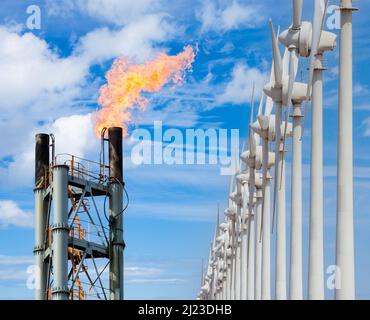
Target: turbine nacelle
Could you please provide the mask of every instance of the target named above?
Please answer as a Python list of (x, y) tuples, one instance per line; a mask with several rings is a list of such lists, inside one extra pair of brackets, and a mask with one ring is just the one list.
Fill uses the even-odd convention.
[(256, 170), (260, 170), (262, 168), (263, 162), (263, 155), (262, 146), (258, 146), (256, 147), (256, 151), (255, 164), (254, 162), (255, 168)]
[(248, 183), (249, 179), (249, 173), (245, 172), (246, 173), (242, 173), (236, 176), (236, 180), (241, 184), (244, 185)]
[[(293, 126), (291, 122), (288, 122), (287, 127), (287, 134), (286, 132), (287, 137), (291, 137), (293, 132)], [(282, 134), (281, 136), (281, 140), (283, 140), (283, 135), (285, 131), (285, 121), (282, 121), (280, 129)]]
[[(287, 49), (291, 46), (297, 49), (300, 56), (305, 57), (309, 57), (311, 52), (312, 42), (312, 23), (306, 21), (302, 23), (300, 29), (293, 29), (292, 27), (287, 30), (283, 31), (279, 36), (279, 40)], [(326, 31), (322, 31), (318, 49), (318, 53), (322, 53), (326, 51), (332, 51), (336, 46), (336, 36), (334, 33)]]
[[(292, 97), (292, 101), (286, 101), (288, 100), (289, 81), (289, 77), (285, 77), (282, 82), (282, 87), (278, 87), (273, 83), (268, 83), (263, 89), (265, 94), (270, 97), (277, 102), (281, 102), (284, 106), (288, 106), (293, 100), (295, 102), (302, 102), (306, 100), (307, 88), (307, 84), (301, 83), (296, 81), (293, 86)], [(266, 123), (263, 124), (266, 126)]]
[[(225, 216), (231, 219), (232, 220), (234, 220), (236, 215), (236, 212), (234, 208), (227, 208), (224, 212)], [(231, 197), (230, 195), (230, 199), (233, 200)]]
[(220, 226), (219, 226), (222, 231), (225, 232), (227, 231), (229, 227), (229, 223), (225, 222), (223, 223), (221, 223)]
[(257, 118), (258, 122), (255, 122), (256, 126), (254, 127), (252, 126), (253, 129), (265, 131), (269, 128), (269, 116), (261, 115), (260, 114)]
[[(229, 197), (235, 204), (240, 205), (241, 201), (241, 193), (235, 192), (233, 192)], [(236, 209), (232, 208), (232, 211), (235, 212), (235, 210)], [(225, 212), (230, 209), (231, 208), (229, 208), (225, 210)]]
[(255, 187), (258, 189), (262, 189), (263, 185), (263, 181), (262, 176), (261, 174), (257, 174), (255, 178)]
[(240, 156), (241, 160), (246, 164), (247, 164), (249, 156), (249, 151), (247, 150), (245, 151), (243, 151)]

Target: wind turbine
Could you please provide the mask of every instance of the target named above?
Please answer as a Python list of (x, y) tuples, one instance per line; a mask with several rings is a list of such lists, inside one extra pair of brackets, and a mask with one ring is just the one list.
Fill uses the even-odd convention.
[[(265, 110), (263, 116), (260, 111), (257, 117), (258, 121), (254, 122), (252, 126), (253, 131), (260, 135), (262, 142), (262, 210), (259, 236), (257, 239), (260, 244), (262, 241), (262, 246), (261, 287), (257, 286), (258, 282), (256, 282), (256, 286), (257, 292), (256, 297), (265, 300), (271, 299), (271, 260), (270, 249), (271, 245), (270, 232), (270, 180), (271, 182), (270, 168), (275, 164), (275, 154), (269, 151), (268, 144), (275, 140), (275, 116), (271, 115), (273, 104), (271, 97), (266, 97)], [(270, 82), (274, 82), (274, 65), (273, 63), (270, 78)], [(259, 296), (258, 290), (260, 290), (260, 294)]]
[(229, 220), (223, 224), (222, 225), (223, 230), (224, 234), (224, 245), (223, 254), (224, 254), (222, 267), (223, 265), (223, 296), (225, 300), (230, 300), (231, 298), (231, 291), (232, 269), (232, 261), (231, 236), (232, 222)]
[(340, 62), (339, 71), (339, 99), (338, 144), (337, 189), (337, 208), (336, 263), (340, 276), (340, 287), (336, 287), (335, 298), (339, 300), (355, 298), (354, 236), (353, 213), (353, 171), (352, 122), (352, 105), (353, 101), (352, 92), (353, 81), (352, 60), (352, 11), (356, 10), (352, 4), (352, 0), (341, 0)]
[(233, 174), (230, 178), (229, 192), (228, 199), (228, 206), (224, 213), (229, 221), (229, 245), (227, 254), (228, 260), (228, 277), (227, 281), (228, 287), (228, 296), (230, 300), (235, 300), (236, 296), (236, 282), (239, 278), (239, 274), (236, 274), (236, 265), (238, 257), (237, 258), (238, 251), (236, 250), (237, 244), (237, 236), (238, 222), (236, 209), (234, 205), (238, 200), (238, 190), (232, 192), (233, 186), (234, 176)]
[[(257, 171), (261, 169), (263, 164), (263, 155), (259, 134), (254, 132), (252, 129), (253, 123), (251, 122), (250, 127), (251, 145), (248, 157), (248, 163), (250, 175), (249, 184), (249, 199), (248, 216), (249, 220), (248, 255), (248, 300), (256, 300), (256, 287), (258, 284), (259, 288), (257, 291), (258, 299), (260, 299), (261, 272), (262, 252), (261, 234), (262, 218), (262, 194), (261, 190), (262, 186), (262, 180)], [(258, 229), (257, 234), (257, 241), (256, 252), (255, 249), (255, 210), (257, 213), (257, 225)], [(263, 99), (262, 97), (260, 104), (258, 114), (262, 114)], [(256, 284), (256, 277), (260, 277), (259, 278)], [(255, 274), (259, 272), (259, 276)]]
[[(322, 79), (324, 67), (323, 66), (323, 52), (335, 49), (336, 38), (335, 34), (322, 30), (327, 4), (324, 0), (315, 0), (314, 5), (314, 14), (313, 25), (309, 22), (304, 22), (300, 23), (300, 19), (302, 10), (302, 0), (294, 2), (294, 16), (299, 18), (294, 18), (295, 22), (291, 28), (285, 31), (280, 35), (279, 39), (285, 46), (294, 50), (296, 55), (306, 57), (310, 56), (309, 76), (306, 97), (306, 104), (304, 112), (304, 121), (306, 121), (307, 107), (307, 103), (311, 96), (312, 90), (311, 144), (310, 206), (310, 229), (309, 252), (309, 265), (308, 298), (316, 300), (320, 299), (324, 299), (323, 250), (323, 123), (322, 117), (323, 91), (323, 84)], [(295, 286), (291, 288), (294, 293), (300, 290), (297, 282), (294, 282)], [(302, 130), (302, 136), (303, 132), (305, 123), (303, 123)], [(299, 148), (297, 141), (295, 149)], [(300, 294), (293, 294), (293, 298)], [(298, 204), (298, 198), (296, 202), (296, 209)], [(296, 111), (299, 108), (295, 106)], [(298, 270), (295, 271), (298, 276)]]
[[(261, 292), (262, 270), (262, 243), (261, 239), (262, 221), (262, 208), (263, 194), (262, 190), (263, 182), (261, 174), (256, 172), (254, 182), (255, 187), (256, 209), (256, 236), (255, 263), (254, 286), (254, 300), (261, 300)], [(260, 170), (263, 165), (263, 148), (259, 144), (256, 148), (255, 165), (255, 170)], [(264, 94), (262, 94), (258, 111), (257, 118), (262, 116), (262, 110), (264, 102)], [(250, 128), (253, 130), (254, 134), (259, 136), (258, 139), (255, 135), (255, 139), (261, 142), (262, 138), (260, 132), (256, 132), (253, 127), (256, 123), (252, 123)]]
[[(291, 133), (291, 124), (285, 125), (282, 121), (282, 105), (288, 105), (287, 101), (289, 88), (288, 77), (288, 65), (289, 51), (285, 50), (284, 58), (282, 60), (272, 21), (270, 23), (272, 38), (273, 55), (274, 63), (274, 74), (273, 81), (267, 84), (264, 88), (264, 93), (274, 101), (275, 105), (275, 176), (274, 183), (275, 183), (273, 212), (275, 213), (275, 204), (277, 209), (276, 226), (276, 253), (275, 298), (278, 300), (286, 300), (286, 249), (285, 196), (285, 162), (283, 156), (283, 142), (281, 132), (283, 127), (287, 128), (286, 133)], [(295, 93), (295, 88), (293, 88), (293, 97)], [(299, 83), (295, 84), (298, 88)]]
[[(235, 164), (236, 168), (235, 177), (235, 192), (231, 193), (229, 197), (231, 201), (235, 204), (236, 208), (231, 212), (231, 216), (234, 222), (234, 230), (233, 239), (234, 237), (233, 246), (234, 257), (233, 270), (233, 300), (240, 300), (241, 288), (242, 285), (240, 277), (241, 275), (241, 230), (242, 227), (241, 222), (241, 213), (243, 204), (242, 201), (242, 188), (241, 184), (237, 181), (236, 177), (240, 172), (240, 165), (239, 161), (237, 157), (235, 157)], [(226, 215), (230, 215), (230, 213), (227, 209), (225, 212)]]
[[(241, 228), (242, 232), (241, 237), (241, 266), (240, 270), (241, 274), (240, 276), (241, 282), (241, 291), (240, 296), (242, 301), (247, 299), (247, 251), (248, 242), (247, 233), (247, 208), (249, 193), (248, 187), (249, 175), (248, 171), (245, 171), (239, 174), (236, 178), (238, 182), (242, 185), (243, 195), (243, 203), (241, 224)], [(244, 151), (242, 154), (243, 155)]]
[(244, 154), (241, 155), (241, 159), (245, 162), (249, 169), (249, 174), (248, 185), (249, 189), (248, 212), (247, 218), (248, 224), (247, 231), (248, 229), (248, 235), (247, 258), (248, 263), (247, 270), (247, 300), (254, 300), (254, 280), (255, 275), (254, 254), (254, 231), (255, 227), (254, 218), (254, 206), (255, 184), (256, 158), (257, 143), (258, 135), (253, 132), (252, 130), (254, 107), (254, 83), (252, 92), (251, 107), (250, 120), (248, 138), (248, 151)]
[(222, 299), (222, 292), (219, 287), (218, 283), (219, 273), (223, 271), (218, 268), (219, 252), (221, 248), (218, 245), (218, 244), (217, 240), (220, 234), (220, 222), (219, 203), (217, 209), (216, 226), (213, 243), (212, 242), (211, 252), (212, 262), (210, 263), (212, 272), (211, 298), (214, 299)]

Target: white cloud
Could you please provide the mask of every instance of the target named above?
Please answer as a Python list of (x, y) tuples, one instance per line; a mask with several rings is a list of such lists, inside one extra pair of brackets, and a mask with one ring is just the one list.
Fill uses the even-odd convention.
[(354, 85), (353, 90), (353, 94), (356, 96), (363, 96), (368, 95), (370, 91), (369, 90), (367, 86), (359, 83), (358, 83)]
[(370, 118), (366, 118), (363, 122), (363, 126), (365, 127), (364, 134), (364, 136), (369, 137), (370, 135)]
[(262, 16), (258, 6), (252, 5), (244, 5), (235, 0), (231, 2), (225, 2), (205, 0), (200, 11), (197, 12), (197, 16), (202, 24), (201, 30), (204, 32), (211, 31), (227, 31), (242, 28), (252, 28), (257, 26), (262, 20)]
[(126, 56), (133, 60), (141, 62), (158, 52), (158, 49), (154, 49), (155, 45), (168, 40), (173, 37), (176, 29), (163, 17), (159, 15), (145, 15), (122, 28), (117, 31), (113, 31), (107, 28), (98, 29), (91, 32), (82, 37), (78, 43), (75, 53), (91, 64), (101, 62), (122, 55)]
[(240, 104), (245, 103), (251, 100), (252, 89), (253, 87), (253, 83), (255, 83), (255, 100), (261, 94), (263, 87), (267, 80), (267, 74), (266, 74), (257, 68), (252, 68), (247, 65), (243, 63), (238, 63), (240, 64), (236, 64), (232, 72), (232, 79), (227, 84), (223, 93), (218, 96), (218, 101), (222, 103), (229, 103)]
[(17, 203), (11, 200), (0, 200), (0, 227), (7, 227), (11, 226), (22, 227), (33, 227), (33, 216), (30, 212), (22, 210), (17, 204)]
[(58, 94), (74, 87), (82, 82), (87, 70), (87, 65), (74, 56), (66, 59), (60, 58), (56, 52), (48, 46), (47, 42), (30, 33), (19, 34), (13, 31), (0, 26), (0, 37), (2, 40), (0, 46), (0, 68), (2, 71), (0, 74), (0, 85), (2, 89), (0, 92), (1, 111), (6, 113), (27, 105), (28, 107), (37, 99), (41, 99), (50, 94)]

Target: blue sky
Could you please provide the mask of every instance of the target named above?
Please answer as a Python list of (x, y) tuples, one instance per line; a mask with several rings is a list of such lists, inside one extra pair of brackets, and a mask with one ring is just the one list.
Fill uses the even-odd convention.
[[(0, 298), (33, 298), (33, 292), (26, 288), (27, 268), (32, 263), (33, 235), (33, 136), (38, 131), (55, 132), (58, 152), (67, 152), (97, 160), (99, 142), (93, 137), (90, 115), (97, 107), (98, 88), (104, 83), (104, 74), (109, 68), (114, 58), (123, 55), (138, 63), (154, 58), (160, 51), (176, 55), (186, 45), (198, 45), (199, 51), (185, 85), (173, 91), (166, 90), (151, 97), (150, 109), (140, 117), (139, 127), (150, 128), (155, 120), (162, 120), (166, 128), (239, 128), (241, 141), (247, 137), (252, 81), (256, 83), (258, 95), (269, 74), (271, 59), (271, 44), (268, 22), (270, 18), (284, 29), (291, 23), (291, 1), (275, 1), (271, 0), (249, 1), (205, 1), (123, 0), (93, 0), (37, 1), (3, 0), (0, 5), (0, 127), (3, 136), (0, 143)], [(195, 298), (199, 285), (201, 258), (206, 258), (214, 227), (217, 203), (225, 206), (229, 177), (221, 176), (218, 165), (133, 166), (128, 157), (131, 144), (126, 141), (125, 177), (131, 202), (125, 218), (126, 260), (126, 297), (133, 299)], [(370, 89), (368, 80), (370, 48), (367, 13), (370, 8), (368, 1), (357, 1), (361, 10), (354, 15), (354, 164), (357, 299), (370, 299), (370, 267), (368, 199), (370, 188), (369, 146), (370, 142)], [(335, 238), (338, 52), (326, 53), (324, 124), (325, 206), (325, 267), (334, 264)], [(304, 282), (306, 287), (308, 238), (309, 154), (310, 125), (308, 118), (303, 147), (304, 175)], [(26, 25), (28, 6), (35, 4), (41, 8), (41, 30), (29, 30)], [(312, 20), (311, 1), (305, 1), (303, 20)], [(307, 79), (307, 60), (301, 59), (299, 77)], [(334, 293), (327, 291), (326, 296), (330, 299)], [(291, 209), (287, 198), (287, 210)]]

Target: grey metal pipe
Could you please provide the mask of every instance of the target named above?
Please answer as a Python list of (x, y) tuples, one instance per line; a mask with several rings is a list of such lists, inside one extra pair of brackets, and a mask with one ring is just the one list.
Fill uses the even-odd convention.
[(122, 191), (122, 184), (115, 182), (110, 185), (110, 216), (112, 223), (110, 229), (110, 242), (111, 246), (110, 248), (111, 252), (110, 271), (109, 275), (110, 279), (110, 300), (123, 300), (123, 248), (124, 250), (123, 233), (122, 198), (123, 196)]
[(109, 215), (111, 223), (110, 224), (110, 273), (109, 277), (110, 289), (110, 300), (121, 300), (124, 298), (123, 293), (124, 271), (123, 264), (123, 252), (124, 248), (123, 233), (123, 184), (122, 173), (123, 169), (122, 150), (122, 129), (117, 127), (108, 129), (109, 145), (109, 159), (110, 189), (110, 211)]
[(35, 279), (35, 300), (44, 300), (46, 297), (46, 274), (47, 266), (44, 261), (45, 245), (45, 235), (47, 216), (47, 202), (44, 198), (45, 194), (45, 179), (48, 175), (49, 157), (49, 134), (37, 134), (35, 137), (35, 187), (34, 191), (35, 203), (35, 232), (34, 253), (36, 270)]
[(44, 261), (45, 243), (46, 218), (47, 216), (47, 204), (44, 199), (45, 191), (43, 188), (34, 188), (35, 206), (35, 240), (34, 253), (36, 270), (35, 279), (35, 300), (46, 300), (46, 274), (47, 266)]
[(52, 233), (53, 231), (53, 241), (52, 245), (53, 251), (53, 269), (54, 277), (52, 293), (52, 300), (69, 300), (68, 275), (68, 239), (69, 235), (68, 216), (68, 166), (64, 165), (58, 165), (53, 167), (53, 209), (54, 211)]

